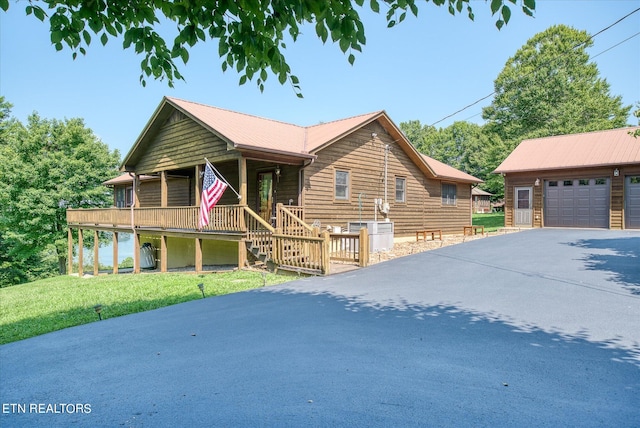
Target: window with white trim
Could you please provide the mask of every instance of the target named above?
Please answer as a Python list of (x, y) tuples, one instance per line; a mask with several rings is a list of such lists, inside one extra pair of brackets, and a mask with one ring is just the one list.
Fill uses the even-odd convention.
[(349, 172), (342, 170), (335, 170), (335, 200), (349, 200)]
[(403, 177), (396, 177), (395, 182), (395, 202), (402, 203), (406, 202), (406, 179)]

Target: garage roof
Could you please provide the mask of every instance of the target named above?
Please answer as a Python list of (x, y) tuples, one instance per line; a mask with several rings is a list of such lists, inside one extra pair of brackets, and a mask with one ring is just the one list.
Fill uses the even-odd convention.
[(628, 127), (609, 130), (525, 140), (520, 143), (514, 150), (498, 167), (493, 173), (523, 172), (528, 171), (606, 166), (611, 165), (640, 164), (640, 138), (634, 138), (631, 134), (640, 127)]

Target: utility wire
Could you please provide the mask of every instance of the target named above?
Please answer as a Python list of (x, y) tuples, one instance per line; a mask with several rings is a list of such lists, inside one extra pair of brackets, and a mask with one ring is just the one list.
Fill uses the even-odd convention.
[[(619, 19), (615, 22), (587, 38), (586, 40), (574, 46), (571, 50), (574, 50), (582, 46), (597, 36), (610, 29), (621, 22), (625, 19), (637, 12), (640, 11), (640, 8), (638, 8)], [(462, 112), (488, 98), (496, 94), (496, 91), (493, 92), (475, 101), (431, 124), (431, 127)], [(639, 32), (628, 38), (607, 49), (590, 58), (594, 58), (623, 43), (640, 34)], [(532, 74), (533, 72), (526, 75)]]

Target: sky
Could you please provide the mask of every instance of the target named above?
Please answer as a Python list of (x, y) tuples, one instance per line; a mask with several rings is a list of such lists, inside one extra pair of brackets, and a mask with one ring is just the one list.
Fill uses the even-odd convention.
[[(222, 73), (216, 40), (191, 48), (189, 62), (180, 69), (186, 81), (178, 81), (172, 89), (163, 81), (148, 80), (145, 88), (139, 82), (141, 57), (131, 49), (123, 50), (121, 42), (113, 38), (103, 47), (96, 36), (86, 55), (73, 60), (69, 49), (56, 52), (50, 41), (48, 25), (23, 12), (27, 2), (11, 0), (8, 13), (0, 12), (0, 93), (13, 105), (12, 114), (23, 122), (34, 112), (47, 119), (81, 118), (110, 149), (118, 149), (123, 157), (130, 150), (164, 95), (305, 126), (385, 109), (396, 125), (411, 120), (419, 120), (423, 125), (448, 126), (457, 120), (482, 124), (481, 110), (491, 103), (492, 96), (451, 117), (444, 118), (492, 93), (494, 81), (510, 57), (532, 37), (553, 25), (564, 24), (594, 35), (640, 7), (640, 0), (538, 0), (534, 18), (528, 17), (513, 5), (511, 21), (501, 30), (497, 30), (487, 2), (472, 0), (476, 20), (470, 21), (465, 13), (452, 17), (445, 8), (421, 3), (418, 18), (411, 16), (394, 28), (386, 28), (385, 14), (360, 11), (368, 41), (352, 66), (336, 44), (329, 42), (323, 45), (311, 27), (306, 27), (296, 43), (288, 43), (285, 54), (294, 74), (300, 78), (304, 99), (299, 99), (289, 84), (282, 85), (271, 75), (262, 94), (253, 82), (238, 86), (239, 75), (231, 71)], [(598, 66), (600, 74), (610, 84), (611, 96), (622, 96), (624, 105), (635, 105), (640, 99), (640, 10), (596, 36), (589, 53)], [(630, 116), (629, 124), (636, 125), (638, 121)]]

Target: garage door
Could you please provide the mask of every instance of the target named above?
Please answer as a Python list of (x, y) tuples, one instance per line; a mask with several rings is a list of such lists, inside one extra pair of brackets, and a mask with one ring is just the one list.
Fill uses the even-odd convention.
[(545, 182), (545, 227), (574, 227), (597, 228), (609, 228), (610, 187), (608, 178), (550, 180)]
[(640, 229), (640, 176), (627, 176), (625, 182), (625, 228), (630, 229)]

